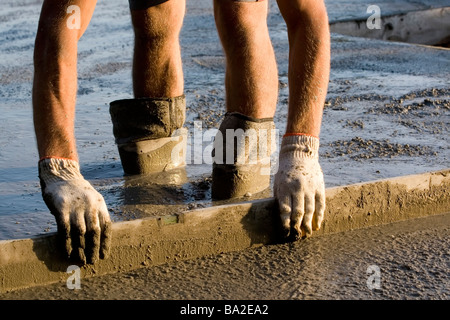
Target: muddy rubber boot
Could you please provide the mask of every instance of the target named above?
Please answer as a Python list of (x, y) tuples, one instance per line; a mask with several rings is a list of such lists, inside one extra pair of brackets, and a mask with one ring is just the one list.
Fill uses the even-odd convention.
[(144, 98), (117, 100), (110, 103), (110, 113), (113, 125), (113, 132), (120, 156), (124, 172), (129, 175), (144, 174), (166, 171), (185, 166), (187, 135), (187, 129), (183, 127), (186, 109), (185, 102), (185, 95), (173, 98)]
[(212, 186), (212, 199), (219, 200), (238, 198), (255, 194), (265, 190), (270, 186), (270, 160), (272, 153), (275, 149), (274, 145), (275, 141), (275, 126), (272, 118), (257, 119), (235, 112), (231, 113), (227, 113), (220, 126), (214, 142), (213, 159)]

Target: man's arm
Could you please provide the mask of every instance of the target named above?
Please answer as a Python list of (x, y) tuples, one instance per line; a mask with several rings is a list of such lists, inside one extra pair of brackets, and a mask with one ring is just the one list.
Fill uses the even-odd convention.
[(74, 131), (75, 106), (77, 89), (77, 43), (82, 33), (82, 29), (68, 29), (67, 20), (69, 16), (66, 11), (70, 1), (56, 1), (46, 0), (43, 5), (36, 37), (34, 53), (34, 79), (32, 93), (34, 117), (34, 123), (39, 154), (40, 157), (51, 156), (61, 157), (78, 161)]
[(289, 107), (286, 134), (283, 138), (280, 152), (279, 168), (275, 177), (274, 188), (274, 194), (278, 201), (282, 221), (286, 234), (294, 237), (309, 236), (313, 230), (318, 230), (322, 222), (325, 208), (325, 188), (322, 170), (318, 161), (319, 138), (323, 109), (328, 86), (330, 66), (330, 39), (327, 14), (323, 1), (311, 0), (277, 0), (280, 10), (287, 24), (290, 50), (289, 55)]
[[(103, 197), (80, 174), (74, 129), (75, 110), (77, 87), (77, 43), (87, 26), (95, 8), (96, 1), (88, 0), (68, 1), (45, 0), (43, 5), (35, 44), (34, 61), (35, 69), (33, 87), (33, 109), (34, 123), (39, 154), (39, 174), (43, 197), (47, 205), (56, 219), (61, 242), (67, 254), (84, 262), (95, 262), (98, 258), (106, 255), (109, 249), (111, 229), (110, 218)], [(71, 13), (67, 13), (67, 8), (71, 5), (76, 5), (80, 10), (80, 29), (69, 28), (67, 21)]]

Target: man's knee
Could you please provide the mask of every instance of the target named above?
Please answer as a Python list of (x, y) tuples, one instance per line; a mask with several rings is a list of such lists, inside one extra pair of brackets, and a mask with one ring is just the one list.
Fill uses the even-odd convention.
[(217, 27), (223, 35), (228, 35), (232, 38), (231, 40), (235, 41), (239, 40), (241, 36), (248, 35), (249, 30), (253, 35), (253, 30), (267, 26), (266, 19), (268, 11), (267, 0), (214, 0), (214, 10)]
[(130, 7), (134, 31), (137, 38), (144, 41), (163, 41), (167, 39), (177, 39), (182, 26), (185, 10), (185, 0), (170, 0), (134, 1), (130, 0)]

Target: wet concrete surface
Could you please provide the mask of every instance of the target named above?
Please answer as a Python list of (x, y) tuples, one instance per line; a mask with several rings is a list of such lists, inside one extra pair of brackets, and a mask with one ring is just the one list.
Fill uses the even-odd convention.
[(176, 262), (149, 268), (142, 268), (131, 272), (88, 278), (81, 278), (79, 290), (70, 290), (65, 282), (0, 294), (0, 299), (74, 299), (118, 299), (211, 300), (266, 300), (349, 299), (379, 300), (393, 299), (448, 300), (450, 296), (450, 213), (398, 222), (386, 225), (315, 237), (293, 243), (264, 246), (233, 253), (225, 253), (193, 260)]
[[(330, 84), (323, 118), (320, 155), (326, 186), (330, 187), (443, 169), (449, 166), (449, 150), (450, 50), (358, 38), (333, 34)], [(76, 130), (82, 173), (104, 196), (114, 222), (214, 205), (210, 198), (211, 164), (196, 163), (192, 147), (191, 162), (185, 170), (157, 180), (168, 179), (170, 183), (154, 183), (155, 177), (124, 177), (113, 135), (108, 109), (110, 101), (132, 97), (131, 82), (131, 65), (133, 34), (126, 0), (113, 0), (98, 3), (92, 22), (79, 44), (79, 79)], [(41, 3), (37, 1), (8, 1), (1, 2), (0, 73), (0, 239), (17, 239), (56, 231), (54, 219), (42, 201), (37, 175), (37, 155), (31, 113), (32, 53)], [(188, 8), (181, 36), (187, 103), (187, 126), (192, 134), (195, 121), (200, 121), (204, 130), (217, 128), (224, 113), (224, 58), (214, 25), (211, 1), (187, 1)], [(279, 67), (280, 94), (275, 122), (281, 134), (284, 130), (288, 99), (287, 70), (288, 45), (285, 24), (272, 0), (268, 23)], [(326, 1), (331, 21), (365, 16), (369, 1), (343, 1)], [(423, 0), (419, 1), (377, 1), (383, 13), (431, 8), (447, 5), (448, 1)], [(141, 204), (154, 204), (153, 210), (148, 206), (143, 210)], [(212, 141), (205, 140), (202, 147), (207, 148)], [(271, 196), (269, 191), (256, 197)]]
[[(449, 214), (379, 227), (317, 237), (291, 244), (267, 246), (240, 252), (175, 263), (119, 274), (82, 279), (82, 290), (69, 291), (64, 283), (0, 295), (1, 299), (312, 299), (448, 299), (449, 295)], [(321, 135), (321, 161), (328, 187), (448, 168), (449, 152), (450, 50), (359, 38), (332, 34), (332, 69)], [(126, 1), (111, 0), (99, 3), (90, 26), (79, 44), (79, 81), (76, 129), (82, 172), (104, 196), (114, 221), (166, 214), (214, 204), (210, 198), (210, 165), (193, 163), (184, 170), (160, 176), (124, 177), (114, 142), (108, 109), (110, 101), (131, 97), (132, 30)], [(16, 239), (56, 231), (56, 226), (41, 197), (37, 176), (37, 159), (31, 113), (32, 52), (41, 2), (32, 0), (20, 1), (5, 0), (0, 5), (0, 58), (0, 239)], [(191, 132), (195, 121), (202, 121), (203, 129), (216, 128), (224, 113), (224, 58), (215, 30), (210, 1), (192, 0), (188, 2), (188, 10), (181, 36), (188, 114), (187, 124)], [(276, 119), (277, 127), (282, 133), (287, 110), (287, 39), (285, 26), (273, 0), (268, 22), (279, 67), (280, 94)], [(371, 1), (326, 1), (331, 21), (366, 17)], [(383, 14), (450, 6), (449, 1), (403, 1), (377, 1)], [(370, 290), (367, 286), (369, 266), (380, 266), (382, 288)], [(255, 197), (269, 197), (269, 191)]]
[[(279, 231), (279, 219), (274, 198), (268, 198), (260, 200), (249, 201), (186, 211), (164, 216), (155, 216), (142, 219), (114, 223), (111, 250), (108, 259), (98, 261), (95, 265), (85, 265), (79, 270), (85, 278), (120, 272), (135, 270), (144, 266), (149, 267), (184, 260), (188, 260), (222, 253), (239, 251), (259, 246), (280, 243), (282, 236)], [(319, 231), (314, 232), (312, 236), (319, 236), (385, 224), (448, 212), (450, 205), (450, 169), (442, 171), (331, 188), (326, 188), (326, 203), (325, 218)], [(57, 247), (56, 234), (52, 233), (46, 236), (34, 237), (28, 239), (0, 241), (0, 292), (5, 292), (67, 280), (67, 268), (79, 261), (68, 261)], [(140, 204), (139, 208), (153, 210), (158, 207), (165, 211), (164, 206), (155, 204)]]

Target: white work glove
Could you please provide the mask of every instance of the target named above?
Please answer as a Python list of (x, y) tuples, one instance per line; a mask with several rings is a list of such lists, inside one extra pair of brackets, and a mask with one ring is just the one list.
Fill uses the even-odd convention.
[(104, 199), (81, 174), (78, 162), (70, 159), (52, 158), (47, 158), (39, 161), (39, 174), (44, 201), (56, 219), (58, 234), (61, 238), (59, 244), (64, 246), (64, 251), (72, 259), (87, 263), (95, 263), (100, 258), (106, 258), (109, 251), (111, 239), (111, 220)]
[(282, 228), (286, 238), (291, 237), (295, 239), (310, 236), (312, 232), (319, 229), (323, 220), (325, 208), (325, 188), (323, 174), (318, 159), (319, 139), (311, 136), (303, 135), (287, 135), (283, 137), (279, 155), (279, 164), (274, 183), (274, 194), (279, 206)]

